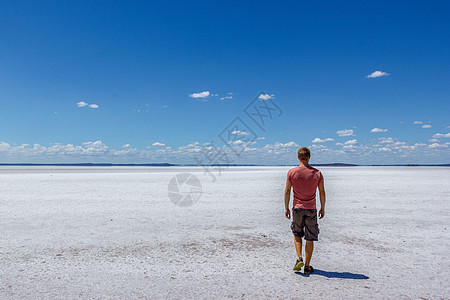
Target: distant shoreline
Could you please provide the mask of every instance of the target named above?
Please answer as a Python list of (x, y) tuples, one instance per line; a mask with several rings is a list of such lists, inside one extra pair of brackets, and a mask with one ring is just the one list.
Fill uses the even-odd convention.
[[(0, 166), (71, 166), (96, 167), (100, 166), (103, 167), (124, 166), (131, 167), (136, 166), (138, 167), (143, 166), (166, 167), (194, 166), (200, 166), (195, 164), (182, 164), (160, 163), (127, 164), (103, 163), (0, 163)], [(450, 164), (357, 164), (335, 163), (328, 163), (324, 164), (311, 164), (311, 166), (324, 167), (345, 167), (368, 166), (391, 166), (414, 167), (450, 167)], [(230, 164), (226, 165), (222, 164), (212, 164), (209, 166), (222, 166), (226, 167), (237, 166), (253, 166), (258, 167), (281, 166), (296, 166), (293, 164), (268, 165), (246, 164)]]

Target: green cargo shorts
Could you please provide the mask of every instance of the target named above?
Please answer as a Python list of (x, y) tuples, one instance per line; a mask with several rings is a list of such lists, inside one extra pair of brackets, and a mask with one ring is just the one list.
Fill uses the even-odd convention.
[(293, 208), (293, 214), (292, 212), (293, 220), (291, 224), (291, 229), (294, 235), (298, 237), (303, 237), (304, 235), (305, 240), (310, 241), (318, 241), (319, 228), (317, 222), (317, 209), (303, 209)]

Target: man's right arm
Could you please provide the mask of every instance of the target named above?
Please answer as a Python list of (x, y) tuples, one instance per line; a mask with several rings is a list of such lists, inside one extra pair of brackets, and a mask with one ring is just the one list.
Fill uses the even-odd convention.
[(286, 182), (286, 186), (284, 194), (285, 210), (285, 214), (286, 218), (290, 219), (290, 210), (289, 208), (290, 196), (292, 185), (290, 181), (288, 179)]
[(326, 196), (324, 186), (324, 181), (322, 180), (318, 185), (320, 199), (321, 207), (319, 211), (319, 219), (323, 218), (325, 214), (325, 210)]

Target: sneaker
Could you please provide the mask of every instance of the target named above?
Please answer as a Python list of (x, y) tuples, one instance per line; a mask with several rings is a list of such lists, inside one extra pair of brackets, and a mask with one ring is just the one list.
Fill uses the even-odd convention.
[(314, 272), (314, 270), (312, 266), (305, 266), (304, 270), (304, 274), (308, 275)]
[(297, 260), (294, 267), (293, 268), (294, 271), (300, 271), (301, 269), (304, 265), (303, 259), (301, 258), (297, 259)]

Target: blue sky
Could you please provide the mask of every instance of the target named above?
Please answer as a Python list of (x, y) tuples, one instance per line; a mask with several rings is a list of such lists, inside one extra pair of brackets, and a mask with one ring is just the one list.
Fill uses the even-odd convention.
[[(449, 163), (450, 146), (449, 93), (449, 4), (445, 1), (348, 1), (344, 2), (278, 1), (1, 1), (0, 7), (0, 162), (155, 162), (196, 163), (196, 157), (213, 148), (226, 152), (233, 163), (296, 164), (296, 149), (302, 145), (312, 148), (312, 162), (385, 163)], [(264, 128), (260, 128), (243, 110), (255, 99), (260, 103), (276, 104), (282, 114), (267, 118)], [(232, 140), (221, 140), (220, 135), (237, 116), (247, 127), (230, 131)]]

